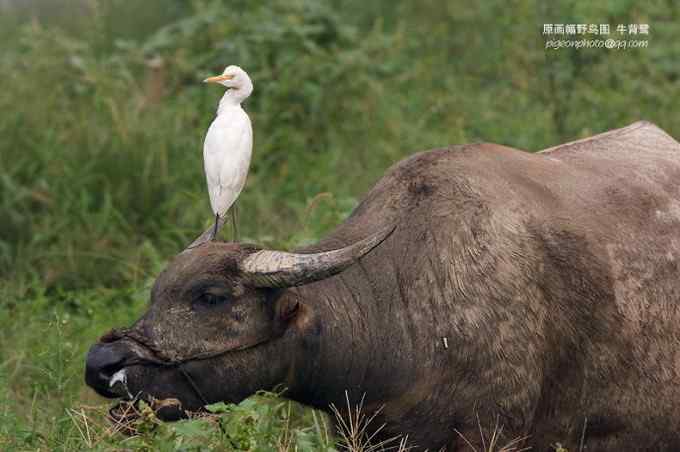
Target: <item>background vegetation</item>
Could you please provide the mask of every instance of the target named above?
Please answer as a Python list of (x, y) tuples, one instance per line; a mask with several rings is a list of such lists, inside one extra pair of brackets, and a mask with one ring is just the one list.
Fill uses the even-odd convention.
[[(107, 404), (83, 386), (83, 359), (89, 345), (109, 327), (128, 324), (142, 312), (152, 280), (167, 261), (210, 223), (211, 216), (202, 173), (202, 141), (222, 90), (199, 83), (228, 64), (239, 64), (251, 74), (256, 90), (246, 106), (254, 125), (255, 144), (252, 170), (240, 203), (240, 229), (244, 239), (283, 248), (314, 240), (341, 221), (390, 164), (418, 150), (466, 142), (491, 141), (533, 151), (647, 118), (679, 138), (680, 125), (676, 119), (680, 103), (680, 4), (671, 0), (586, 2), (562, 1), (360, 0), (189, 1), (171, 0), (0, 0), (1, 78), (0, 113), (0, 450), (64, 450), (117, 447), (123, 436), (107, 434), (101, 423)], [(266, 395), (236, 407), (222, 407), (222, 429), (206, 420), (157, 428), (120, 447), (155, 450), (187, 449), (214, 441), (226, 450), (272, 450), (288, 434), (291, 449), (314, 450), (333, 447), (322, 418)], [(588, 49), (545, 50), (543, 23), (650, 24), (649, 48), (620, 50)], [(226, 442), (233, 433), (244, 441)], [(191, 443), (205, 434), (212, 439)]]

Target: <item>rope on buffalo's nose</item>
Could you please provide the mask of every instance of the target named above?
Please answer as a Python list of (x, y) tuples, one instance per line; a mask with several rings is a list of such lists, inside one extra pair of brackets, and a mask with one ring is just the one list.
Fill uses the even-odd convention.
[(185, 362), (181, 360), (169, 359), (161, 354), (159, 349), (152, 344), (154, 343), (135, 331), (130, 329), (113, 329), (100, 338), (100, 342), (112, 342), (124, 338), (128, 338), (142, 345), (161, 357), (160, 360), (147, 358), (137, 360), (140, 362), (147, 362), (166, 367), (172, 367), (176, 366), (180, 372), (187, 381), (194, 392), (205, 405), (209, 404), (188, 372), (184, 367)]
[(183, 366), (188, 362), (214, 358), (230, 352), (251, 348), (268, 341), (273, 338), (269, 335), (255, 338), (252, 342), (249, 342), (236, 347), (230, 347), (210, 352), (197, 353), (197, 354), (182, 358), (168, 356), (151, 340), (133, 329), (113, 329), (99, 340), (105, 342), (113, 342), (113, 341), (126, 338), (140, 345), (153, 353), (155, 357), (146, 356), (130, 359), (126, 364), (141, 364), (148, 363), (164, 367), (176, 367), (187, 381), (194, 392), (205, 405), (209, 404), (189, 373)]
[(188, 382), (193, 390), (198, 396), (203, 403), (204, 406), (209, 404), (193, 380), (188, 372), (184, 368), (184, 363), (178, 363), (178, 369)]

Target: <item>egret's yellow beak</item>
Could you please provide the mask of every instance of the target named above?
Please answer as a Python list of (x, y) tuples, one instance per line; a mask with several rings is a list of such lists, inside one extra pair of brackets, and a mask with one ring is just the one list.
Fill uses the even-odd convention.
[(233, 79), (234, 75), (218, 75), (220, 76), (215, 76), (207, 78), (202, 82), (206, 83), (217, 83), (222, 81), (229, 80)]

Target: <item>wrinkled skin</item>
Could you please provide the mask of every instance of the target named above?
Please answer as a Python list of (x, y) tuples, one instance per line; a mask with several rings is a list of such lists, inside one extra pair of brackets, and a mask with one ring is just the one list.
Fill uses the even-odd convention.
[[(388, 224), (396, 224), (396, 231), (355, 265), (335, 276), (292, 288), (255, 288), (239, 273), (238, 262), (255, 250), (240, 244), (209, 243), (179, 255), (159, 277), (153, 290), (150, 309), (133, 327), (150, 343), (145, 345), (129, 339), (107, 339), (93, 347), (88, 358), (87, 382), (105, 396), (117, 396), (102, 383), (116, 370), (126, 367), (130, 392), (180, 398), (184, 408), (195, 409), (209, 401), (237, 402), (258, 390), (286, 386), (290, 398), (327, 410), (330, 402), (343, 407), (345, 389), (355, 403), (365, 394), (367, 413), (385, 405), (374, 425), (387, 424), (383, 435), (405, 434), (422, 449), (464, 450), (458, 431), (474, 444), (480, 444), (478, 420), (488, 432), (498, 418), (505, 441), (526, 435), (534, 450), (553, 450), (549, 445), (558, 441), (571, 450), (578, 450), (582, 435), (588, 451), (680, 451), (680, 267), (680, 145), (651, 123), (638, 124), (535, 154), (491, 144), (460, 146), (414, 155), (391, 168), (343, 224), (307, 252), (335, 249), (351, 244)], [(198, 391), (178, 369), (134, 361), (154, 354), (152, 349), (172, 360), (203, 353), (229, 352), (183, 364)]]

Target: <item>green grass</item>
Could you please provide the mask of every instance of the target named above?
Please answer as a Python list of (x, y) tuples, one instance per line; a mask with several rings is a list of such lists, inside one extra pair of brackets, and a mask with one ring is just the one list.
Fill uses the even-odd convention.
[[(254, 125), (254, 157), (248, 183), (240, 199), (240, 231), (244, 239), (283, 249), (314, 241), (344, 219), (363, 194), (391, 164), (416, 151), (451, 144), (488, 140), (533, 151), (647, 118), (680, 138), (680, 125), (675, 120), (680, 99), (680, 5), (658, 1), (642, 6), (626, 0), (606, 2), (606, 7), (571, 1), (544, 2), (495, 0), (474, 5), (461, 1), (340, 2), (302, 0), (248, 1), (95, 1), (52, 2), (33, 0), (0, 11), (2, 89), (0, 93), (0, 423), (0, 450), (65, 450), (124, 447), (153, 450), (182, 448), (204, 434), (221, 445), (229, 429), (214, 426), (243, 416), (255, 419), (241, 436), (244, 441), (265, 441), (244, 450), (270, 450), (272, 442), (291, 434), (300, 451), (332, 446), (316, 413), (295, 406), (288, 416), (288, 404), (267, 396), (225, 410), (220, 419), (152, 428), (136, 440), (108, 434), (103, 419), (108, 405), (83, 385), (85, 351), (106, 329), (131, 323), (143, 312), (153, 278), (173, 256), (209, 225), (211, 218), (202, 171), (201, 144), (222, 90), (202, 85), (199, 81), (231, 64), (241, 64), (252, 76), (256, 90), (246, 106)], [(544, 50), (542, 23), (650, 23), (649, 48), (633, 50)], [(82, 412), (93, 422), (90, 440), (83, 432)]]

